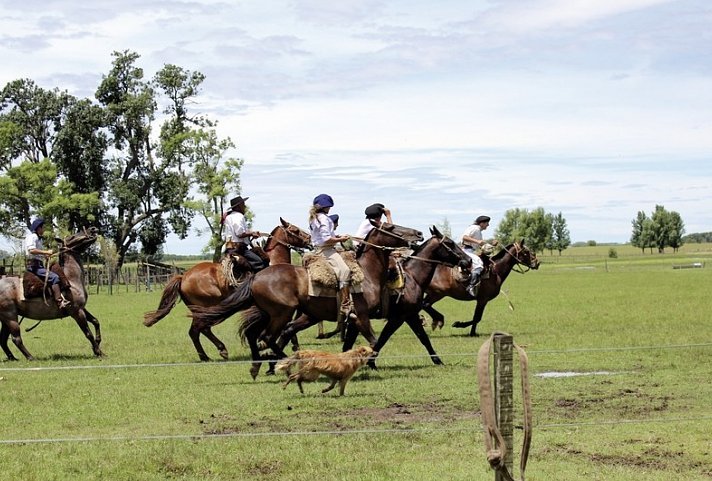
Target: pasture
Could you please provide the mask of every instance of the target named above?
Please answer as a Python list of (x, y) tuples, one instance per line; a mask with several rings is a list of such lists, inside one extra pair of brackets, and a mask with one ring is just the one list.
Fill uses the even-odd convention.
[[(46, 322), (22, 337), (38, 361), (0, 362), (0, 479), (46, 480), (314, 480), (490, 480), (495, 477), (486, 462), (479, 414), (475, 368), (476, 351), (493, 330), (508, 331), (530, 356), (534, 428), (527, 476), (528, 480), (712, 480), (712, 324), (711, 319), (712, 253), (709, 249), (645, 257), (619, 251), (617, 260), (596, 254), (540, 256), (542, 268), (523, 275), (512, 274), (503, 287), (515, 309), (511, 311), (503, 294), (489, 304), (478, 330), (484, 337), (469, 338), (451, 322), (470, 319), (475, 304), (446, 300), (437, 304), (446, 316), (446, 327), (429, 335), (445, 366), (434, 366), (408, 327), (400, 328), (380, 354), (377, 371), (362, 369), (348, 385), (345, 397), (319, 393), (327, 381), (305, 384), (305, 396), (293, 384), (282, 390), (282, 376), (249, 378), (249, 352), (238, 340), (235, 316), (214, 329), (230, 350), (230, 361), (199, 363), (188, 334), (187, 309), (180, 303), (168, 317), (149, 329), (140, 324), (144, 312), (155, 309), (161, 292), (92, 293), (87, 305), (102, 323), (104, 359), (94, 359), (89, 344), (71, 319)], [(338, 351), (338, 340), (315, 340), (316, 327), (300, 334), (302, 347)], [(706, 261), (706, 268), (673, 270), (672, 264)], [(540, 374), (566, 372), (586, 375), (547, 378)], [(215, 360), (219, 356), (207, 342), (206, 352)], [(516, 414), (521, 419), (520, 400), (515, 398)], [(384, 321), (374, 320), (378, 332)]]

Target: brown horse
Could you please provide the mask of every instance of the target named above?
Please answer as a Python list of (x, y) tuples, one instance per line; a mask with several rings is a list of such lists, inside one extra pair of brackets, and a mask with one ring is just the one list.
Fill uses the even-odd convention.
[[(19, 316), (40, 321), (63, 318), (69, 315), (74, 319), (91, 344), (95, 357), (104, 355), (100, 349), (101, 337), (99, 321), (85, 308), (88, 294), (83, 283), (83, 268), (80, 255), (97, 240), (97, 228), (90, 228), (68, 237), (64, 241), (57, 239), (60, 244), (58, 261), (50, 266), (51, 270), (65, 277), (69, 283), (71, 291), (71, 305), (61, 311), (50, 295), (47, 300), (43, 297), (24, 298), (22, 278), (16, 277), (0, 278), (0, 321), (2, 325), (0, 329), (0, 345), (9, 360), (17, 360), (9, 349), (8, 340), (11, 335), (14, 344), (29, 361), (34, 359), (25, 346), (21, 337), (20, 323), (17, 321)], [(91, 331), (87, 323), (94, 325), (95, 336)]]
[[(181, 299), (191, 311), (195, 307), (216, 305), (236, 289), (231, 286), (223, 273), (221, 264), (212, 262), (202, 262), (197, 264), (183, 274), (174, 276), (165, 287), (157, 310), (145, 313), (143, 325), (150, 327), (165, 317)], [(280, 224), (272, 230), (263, 249), (270, 259), (270, 266), (282, 263), (290, 264), (292, 249), (298, 250), (312, 247), (310, 235), (299, 227), (280, 218)], [(212, 332), (211, 327), (218, 323), (207, 326), (200, 323), (192, 312), (193, 322), (188, 332), (201, 361), (210, 361), (200, 342), (200, 333), (208, 338), (215, 346), (223, 359), (228, 359), (228, 352), (223, 342)]]
[[(235, 313), (246, 309), (240, 327), (240, 335), (250, 346), (253, 362), (250, 372), (253, 378), (257, 376), (263, 359), (258, 348), (257, 339), (263, 335), (268, 345), (279, 358), (285, 357), (282, 347), (286, 342), (278, 342), (278, 338), (297, 310), (303, 314), (299, 317), (315, 323), (321, 320), (336, 321), (338, 314), (338, 307), (334, 297), (309, 296), (309, 277), (306, 268), (289, 265), (274, 265), (257, 273), (218, 305), (197, 309), (204, 326), (211, 326)], [(421, 231), (385, 223), (379, 227), (375, 226), (362, 243), (357, 261), (363, 272), (362, 293), (352, 295), (357, 319), (349, 323), (354, 329), (352, 338), (345, 341), (344, 350), (348, 350), (353, 344), (359, 331), (372, 346), (377, 341), (368, 316), (369, 306), (379, 302), (382, 288), (386, 280), (389, 254), (391, 250), (408, 246), (423, 239)], [(292, 335), (284, 335), (281, 339), (289, 339)]]
[[(434, 225), (431, 229), (432, 237), (418, 248), (413, 254), (407, 256), (401, 265), (404, 279), (404, 286), (400, 292), (391, 295), (386, 323), (376, 343), (373, 347), (377, 355), (399, 327), (406, 323), (416, 335), (428, 352), (434, 364), (439, 365), (443, 363), (435, 351), (425, 330), (419, 315), (426, 288), (430, 285), (433, 276), (437, 269), (452, 269), (456, 267), (463, 269), (470, 269), (471, 259), (451, 238), (442, 235)], [(373, 368), (376, 363), (369, 363)]]
[(486, 305), (499, 294), (502, 285), (515, 266), (524, 266), (518, 272), (523, 273), (531, 269), (538, 269), (539, 263), (535, 253), (525, 246), (524, 240), (506, 246), (492, 258), (482, 257), (485, 264), (485, 270), (481, 279), (475, 298), (468, 294), (464, 283), (458, 281), (452, 270), (445, 267), (438, 267), (432, 281), (426, 291), (426, 295), (423, 302), (423, 309), (431, 316), (433, 329), (444, 326), (444, 316), (432, 307), (438, 301), (444, 297), (448, 296), (458, 300), (477, 300), (472, 321), (466, 322), (454, 322), (453, 327), (463, 328), (471, 326), (470, 336), (477, 336), (476, 330), (477, 324), (481, 321)]

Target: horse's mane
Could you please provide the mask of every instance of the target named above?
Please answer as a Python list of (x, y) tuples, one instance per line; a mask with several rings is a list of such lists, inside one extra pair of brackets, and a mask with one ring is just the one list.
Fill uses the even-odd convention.
[[(360, 258), (364, 251), (366, 246), (365, 242), (359, 242), (357, 247), (356, 250), (356, 259)], [(369, 240), (373, 233), (377, 228), (375, 227), (369, 231), (364, 239), (364, 241), (369, 241)]]
[(513, 243), (509, 244), (503, 248), (496, 254), (490, 258), (493, 261), (499, 260), (499, 259), (503, 258), (505, 254), (507, 254), (516, 243)]

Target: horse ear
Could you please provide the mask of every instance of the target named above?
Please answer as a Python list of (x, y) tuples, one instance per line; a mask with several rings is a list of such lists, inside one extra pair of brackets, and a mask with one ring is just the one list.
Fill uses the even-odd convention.
[(289, 225), (290, 224), (286, 221), (280, 216), (280, 220), (281, 224), (285, 227), (288, 227)]
[(436, 237), (438, 238), (442, 238), (443, 236), (434, 224), (430, 229), (431, 234)]
[(526, 239), (522, 238), (519, 243), (519, 244), (522, 248), (525, 244), (525, 240)]

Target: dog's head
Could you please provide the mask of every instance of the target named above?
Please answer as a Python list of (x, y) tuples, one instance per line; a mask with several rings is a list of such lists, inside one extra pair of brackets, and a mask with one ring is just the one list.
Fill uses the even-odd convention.
[(364, 364), (368, 361), (368, 359), (375, 355), (375, 351), (369, 346), (358, 346), (352, 350), (353, 352), (353, 357), (357, 358), (362, 359)]

